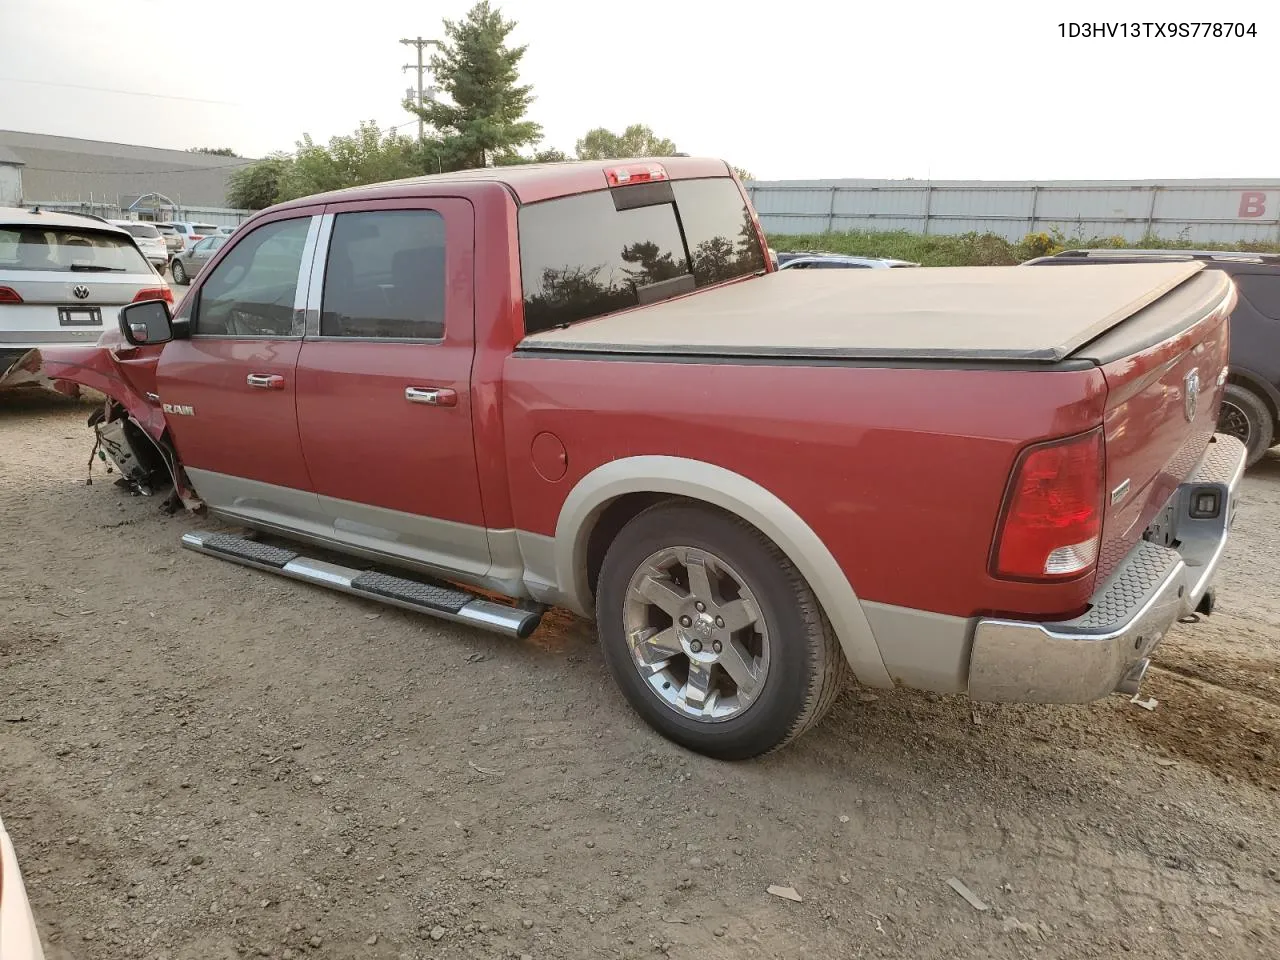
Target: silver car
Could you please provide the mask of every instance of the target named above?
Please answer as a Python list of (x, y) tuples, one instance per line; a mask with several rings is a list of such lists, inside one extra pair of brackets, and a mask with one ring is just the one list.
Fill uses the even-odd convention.
[(185, 285), (198, 275), (214, 254), (225, 244), (229, 237), (225, 235), (217, 235), (204, 238), (187, 250), (174, 257), (169, 267), (174, 282)]
[(877, 269), (919, 267), (920, 263), (890, 258), (868, 257), (834, 254), (793, 254), (786, 253), (778, 255), (777, 269), (819, 269), (864, 268)]
[(151, 266), (129, 233), (100, 219), (83, 215), (0, 207), (0, 387), (13, 384), (20, 359), (31, 350), (69, 344), (94, 344), (104, 331), (104, 325), (115, 325), (121, 305), (154, 298), (174, 302), (171, 288)]

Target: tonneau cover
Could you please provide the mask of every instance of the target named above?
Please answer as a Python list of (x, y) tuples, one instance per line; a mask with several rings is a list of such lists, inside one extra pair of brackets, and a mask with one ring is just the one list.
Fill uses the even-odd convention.
[(993, 361), (1056, 363), (1180, 285), (1204, 267), (1198, 260), (1160, 263), (1079, 265), (1069, 270), (1039, 270), (1016, 267), (965, 267), (876, 270), (845, 269), (779, 272), (687, 296), (529, 335), (519, 345), (524, 349), (584, 352), (769, 357), (819, 357)]

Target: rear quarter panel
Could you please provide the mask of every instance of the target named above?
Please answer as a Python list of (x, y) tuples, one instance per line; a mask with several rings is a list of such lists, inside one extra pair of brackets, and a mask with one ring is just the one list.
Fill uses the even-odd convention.
[[(740, 474), (768, 489), (797, 512), (830, 548), (860, 599), (960, 616), (1010, 612), (1047, 618), (1081, 612), (1093, 588), (1094, 575), (1051, 586), (997, 581), (987, 572), (991, 544), (1011, 468), (1018, 451), (1028, 442), (1085, 431), (1101, 423), (1106, 398), (1103, 376), (1096, 368), (1055, 371), (665, 362), (659, 360), (560, 358), (516, 354), (506, 359), (504, 382), (505, 447), (515, 527), (551, 537), (566, 496), (580, 478), (606, 462), (635, 455), (667, 455), (709, 462)], [(559, 481), (547, 482), (532, 468), (531, 440), (543, 430), (557, 435), (568, 452), (568, 471)]]

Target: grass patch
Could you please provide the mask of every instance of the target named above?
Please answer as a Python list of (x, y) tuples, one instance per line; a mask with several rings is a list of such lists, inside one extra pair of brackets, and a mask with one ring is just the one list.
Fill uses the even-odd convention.
[(1280, 243), (1246, 242), (1231, 244), (1193, 242), (1184, 238), (1170, 239), (1149, 235), (1134, 243), (1119, 237), (1068, 237), (1059, 232), (1029, 234), (1019, 241), (1011, 242), (991, 233), (969, 233), (957, 235), (926, 235), (900, 231), (881, 232), (855, 231), (854, 232), (798, 235), (769, 234), (769, 245), (778, 252), (812, 251), (876, 257), (886, 257), (918, 262), (926, 266), (968, 266), (1015, 265), (1033, 257), (1054, 254), (1064, 249), (1083, 248), (1127, 248), (1161, 250), (1191, 249), (1280, 253)]

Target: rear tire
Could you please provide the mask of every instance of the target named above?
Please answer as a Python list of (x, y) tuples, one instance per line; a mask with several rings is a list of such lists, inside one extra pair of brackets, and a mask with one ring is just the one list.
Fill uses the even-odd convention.
[(189, 283), (189, 279), (180, 261), (175, 258), (171, 264), (171, 273), (174, 281), (179, 284), (186, 285)]
[(739, 519), (700, 505), (668, 500), (643, 511), (622, 529), (605, 554), (597, 590), (597, 626), (606, 663), (630, 705), (663, 736), (692, 750), (722, 760), (746, 759), (780, 748), (816, 724), (829, 709), (849, 677), (848, 663), (810, 587), (784, 554), (757, 529)]
[(1237, 384), (1228, 384), (1225, 388), (1219, 416), (1218, 431), (1234, 436), (1245, 444), (1247, 451), (1246, 466), (1254, 466), (1274, 443), (1274, 422), (1270, 410), (1264, 401), (1248, 389)]

